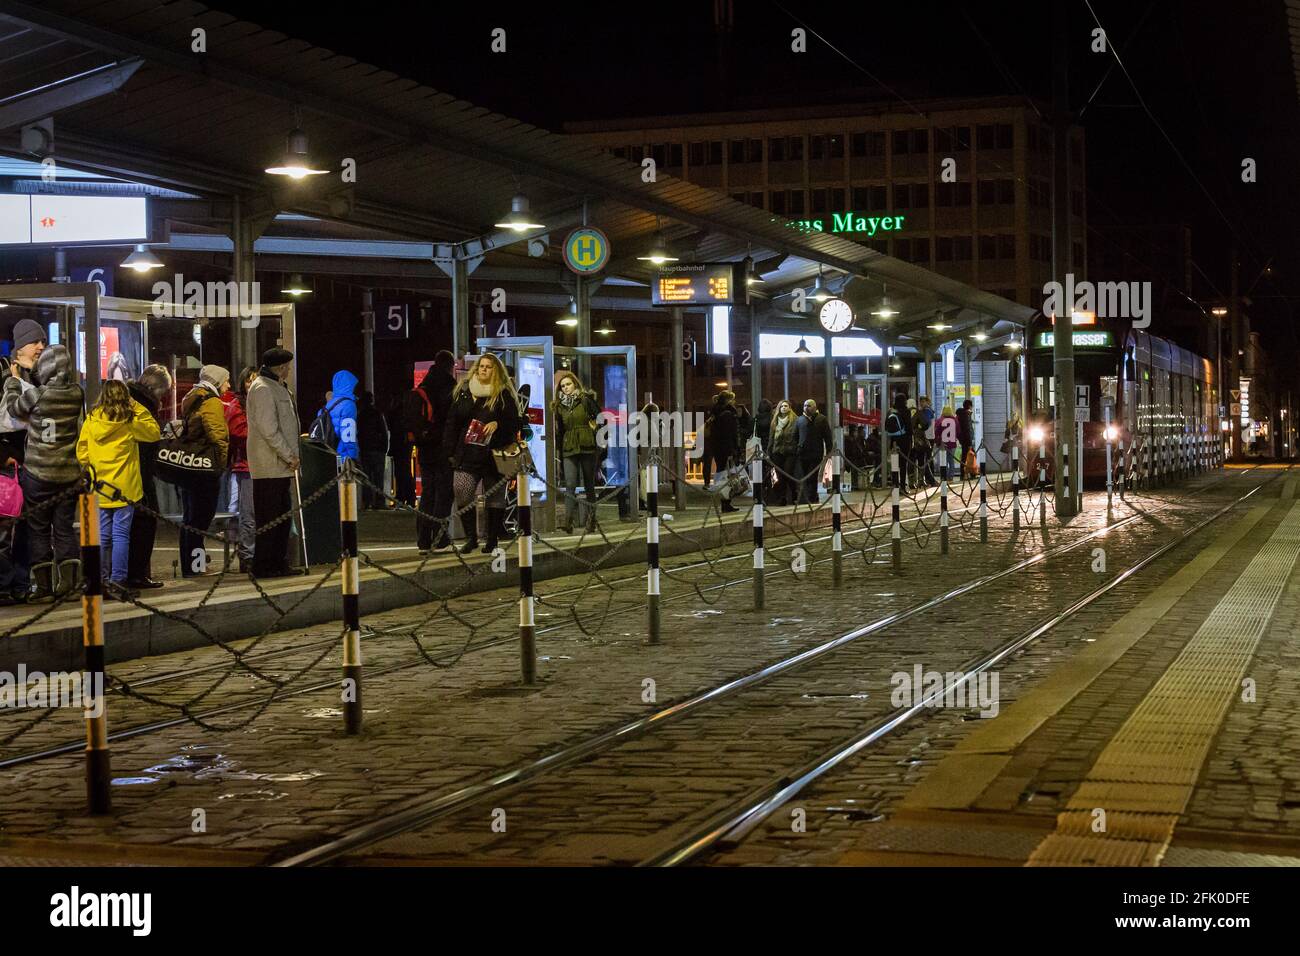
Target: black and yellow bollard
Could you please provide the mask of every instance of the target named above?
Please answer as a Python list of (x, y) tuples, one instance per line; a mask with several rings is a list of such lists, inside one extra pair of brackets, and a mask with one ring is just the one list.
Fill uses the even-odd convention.
[(357, 485), (354, 475), (355, 466), (353, 460), (345, 460), (339, 479), (340, 527), (342, 550), (342, 581), (341, 585), (344, 632), (343, 657), (343, 700), (346, 734), (360, 734), (362, 723), (362, 672), (359, 597), (359, 569), (357, 519)]
[(82, 602), (85, 663), (83, 704), (86, 718), (86, 774), (88, 809), (91, 814), (105, 814), (111, 811), (111, 756), (108, 744), (106, 701), (104, 690), (105, 653), (102, 616), (103, 604), (99, 511), (96, 493), (89, 485), (79, 498), (81, 558), (85, 584)]

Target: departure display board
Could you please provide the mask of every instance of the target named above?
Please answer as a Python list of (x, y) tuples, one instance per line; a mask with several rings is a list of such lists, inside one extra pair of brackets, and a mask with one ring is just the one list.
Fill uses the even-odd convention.
[(737, 263), (680, 263), (660, 267), (652, 285), (652, 306), (730, 305), (744, 302), (743, 276)]

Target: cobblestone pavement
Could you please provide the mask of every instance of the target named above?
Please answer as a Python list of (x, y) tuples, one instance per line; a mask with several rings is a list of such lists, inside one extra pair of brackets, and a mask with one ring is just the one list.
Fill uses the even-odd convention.
[[(1222, 555), (1149, 631), (1023, 741), (989, 787), (963, 809), (922, 806), (913, 798), (971, 730), (970, 712), (936, 709), (923, 722), (897, 733), (812, 786), (792, 802), (806, 813), (807, 832), (793, 832), (788, 816), (777, 814), (745, 843), (712, 861), (731, 865), (778, 864), (1022, 864), (1056, 824), (1058, 815), (1105, 747), (1284, 518), (1278, 495), (1288, 487), (1278, 480), (1253, 501), (1254, 524), (1234, 530), (1231, 514), (1197, 537), (1197, 545), (1176, 549), (1141, 573), (1137, 587), (1119, 589), (1035, 642), (1000, 671), (1004, 710), (1037, 689), (1097, 639), (1118, 614), (1133, 606), (1212, 540), (1225, 545)], [(1295, 680), (1300, 569), (1293, 568), (1247, 674), (1256, 682), (1257, 701), (1234, 700), (1175, 832), (1165, 865), (1296, 865), (1300, 863), (1300, 728)]]
[[(659, 707), (1006, 565), (1042, 547), (1040, 533), (1026, 529), (1014, 542), (1002, 518), (982, 546), (973, 527), (954, 529), (951, 555), (941, 556), (928, 531), (906, 538), (903, 574), (890, 572), (887, 549), (847, 555), (842, 590), (833, 591), (825, 561), (801, 575), (774, 569), (764, 612), (752, 611), (747, 582), (719, 589), (725, 580), (748, 582), (747, 554), (665, 578), (664, 643), (645, 644), (640, 577), (632, 567), (610, 572), (625, 582), (579, 627), (557, 627), (539, 637), (541, 684), (519, 687), (513, 594), (505, 590), (468, 597), (455, 606), (472, 624), (418, 607), (366, 619), (376, 630), (419, 626), (430, 654), (453, 655), (469, 640), (488, 645), (447, 667), (394, 666), (418, 659), (411, 639), (398, 632), (367, 637), (366, 730), (354, 739), (341, 734), (334, 632), (323, 626), (276, 635), (259, 649), (299, 648), (257, 665), (279, 680), (298, 670), (329, 685), (315, 693), (273, 701), (254, 717), (239, 711), (222, 717), (222, 731), (187, 724), (114, 742), (115, 812), (105, 819), (84, 816), (80, 755), (57, 756), (0, 770), (0, 850), (15, 856), (111, 855), (124, 845), (210, 862), (254, 861), (337, 833), (405, 800), (449, 789), (651, 711), (646, 680)], [(619, 760), (603, 758), (542, 780), (505, 804), (506, 832), (493, 832), (490, 805), (379, 847), (384, 854), (473, 862), (633, 860), (735, 792), (887, 711), (890, 674), (914, 665), (950, 669), (998, 643), (1006, 634), (1096, 585), (1091, 546), (1039, 565), (892, 631), (882, 632), (799, 671), (619, 748)], [(1200, 477), (1176, 488), (1134, 495), (1116, 507), (1116, 517), (1168, 506), (1097, 541), (1115, 570), (1212, 512), (1255, 480), (1241, 473)], [(237, 688), (266, 687), (244, 672), (217, 683), (209, 672), (165, 683), (169, 700), (191, 699), (207, 682), (215, 685), (202, 703), (227, 703)], [(0, 753), (0, 759), (76, 738), (80, 728), (75, 713), (59, 712)], [(224, 651), (207, 649), (114, 669), (127, 682), (191, 667), (226, 663)], [(1045, 536), (1056, 545), (1105, 526), (1104, 496), (1091, 496), (1088, 512)], [(548, 582), (553, 598), (538, 611), (542, 628), (573, 618), (562, 591), (588, 582), (580, 576)], [(166, 715), (166, 710), (112, 698), (110, 731)], [(1118, 607), (1135, 600), (1160, 572), (1154, 567), (1107, 598)], [(916, 772), (894, 759), (884, 777)], [(812, 560), (825, 555), (826, 545), (805, 541)], [(7, 712), (0, 721), (0, 740), (17, 716)], [(195, 854), (214, 847), (227, 852), (218, 858)], [(859, 539), (886, 542), (879, 528)]]

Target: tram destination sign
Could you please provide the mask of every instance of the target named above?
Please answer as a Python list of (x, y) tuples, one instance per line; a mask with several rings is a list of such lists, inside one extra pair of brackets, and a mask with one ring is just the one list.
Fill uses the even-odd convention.
[(653, 306), (731, 305), (745, 302), (746, 296), (743, 267), (740, 263), (722, 262), (718, 263), (680, 263), (662, 266), (657, 272), (651, 288)]
[[(1109, 331), (1084, 331), (1074, 330), (1072, 334), (1072, 343), (1075, 348), (1110, 348), (1113, 344), (1113, 334)], [(1039, 333), (1036, 342), (1036, 348), (1053, 348), (1055, 341), (1055, 332), (1047, 331)]]

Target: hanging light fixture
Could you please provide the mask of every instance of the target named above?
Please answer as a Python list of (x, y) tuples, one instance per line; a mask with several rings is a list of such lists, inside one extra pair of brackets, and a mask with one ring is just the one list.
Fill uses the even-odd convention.
[(825, 286), (822, 268), (819, 264), (819, 269), (811, 295), (812, 300), (820, 303), (824, 302), (833, 297)]
[(649, 249), (646, 253), (637, 257), (638, 261), (649, 262), (657, 266), (669, 262), (679, 261), (677, 257), (672, 254), (664, 237), (661, 224), (657, 217), (657, 225), (656, 232)]
[(884, 288), (880, 308), (870, 313), (881, 318), (889, 318), (899, 314), (892, 309), (890, 303), (887, 292), (887, 284)]
[(565, 327), (576, 327), (579, 322), (577, 312), (577, 307), (576, 298), (572, 297), (567, 311), (556, 320), (557, 325)]
[(536, 223), (529, 214), (530, 206), (527, 197), (521, 192), (512, 197), (510, 210), (503, 220), (495, 223), (494, 227), (519, 232), (545, 228), (544, 224)]
[(754, 271), (754, 261), (751, 255), (747, 255), (743, 261), (746, 285), (752, 285), (761, 281)]
[(602, 319), (600, 327), (595, 330), (596, 334), (604, 336), (613, 334), (615, 330), (610, 323), (608, 316)]
[(281, 290), (282, 293), (297, 296), (311, 293), (312, 289), (306, 284), (301, 274), (292, 274), (284, 284)]
[(806, 343), (805, 339), (801, 336), (799, 345), (796, 349), (794, 354), (806, 356), (812, 354)]
[(128, 268), (140, 273), (163, 267), (164, 263), (149, 249), (143, 244), (137, 244), (132, 252), (120, 263), (121, 267)]
[(326, 174), (328, 170), (316, 168), (311, 161), (306, 133), (300, 128), (295, 127), (287, 136), (285, 154), (279, 165), (270, 166), (265, 169), (266, 174), (285, 176), (295, 180), (301, 180), (310, 176)]
[(982, 329), (977, 329), (971, 336), (976, 342), (982, 342), (988, 339), (988, 334)]

